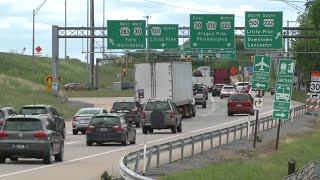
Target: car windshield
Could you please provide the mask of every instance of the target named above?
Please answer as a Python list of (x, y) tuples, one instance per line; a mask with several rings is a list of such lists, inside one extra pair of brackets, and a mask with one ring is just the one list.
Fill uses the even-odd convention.
[(158, 101), (156, 102), (149, 102), (146, 104), (145, 111), (152, 111), (156, 110), (165, 111), (171, 110), (171, 108), (168, 102), (162, 102)]
[(0, 112), (0, 119), (4, 119), (4, 113), (1, 109)]
[(116, 125), (120, 124), (120, 119), (119, 117), (111, 116), (100, 116), (96, 117), (93, 117), (91, 120), (90, 125), (97, 125), (101, 124), (108, 125)]
[(214, 88), (220, 88), (220, 89), (225, 85), (215, 85)]
[(80, 109), (77, 113), (77, 115), (88, 114), (98, 114), (100, 109)]
[(223, 87), (223, 89), (234, 89), (234, 87), (232, 86), (227, 86)]
[(240, 94), (236, 95), (232, 95), (229, 99), (229, 100), (234, 101), (248, 101), (249, 100), (249, 96), (247, 95), (243, 95)]
[(33, 115), (46, 114), (48, 113), (46, 107), (24, 107), (20, 110), (19, 114), (26, 115)]
[(9, 119), (11, 118), (7, 119), (5, 124), (3, 128), (4, 131), (38, 131), (42, 130), (41, 122), (39, 119), (25, 118), (17, 118)]
[(203, 90), (202, 89), (198, 89), (193, 91), (195, 92), (193, 93), (198, 94), (203, 94)]
[(238, 83), (237, 86), (244, 86), (248, 85), (248, 83)]
[(113, 104), (113, 108), (111, 109), (118, 110), (126, 110), (133, 109), (135, 107), (135, 103), (133, 102), (116, 102)]

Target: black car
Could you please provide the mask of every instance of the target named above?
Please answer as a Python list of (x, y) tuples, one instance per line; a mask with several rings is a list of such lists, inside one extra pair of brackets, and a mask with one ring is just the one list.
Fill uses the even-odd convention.
[(63, 137), (65, 140), (66, 134), (65, 122), (62, 116), (62, 114), (58, 113), (58, 112), (53, 106), (44, 104), (36, 104), (34, 105), (28, 105), (24, 106), (20, 109), (19, 114), (24, 115), (35, 115), (44, 114), (53, 119), (56, 127), (58, 131)]
[(212, 89), (212, 96), (220, 96), (222, 87), (225, 85), (223, 84), (215, 84)]
[(40, 115), (15, 115), (10, 117), (6, 120), (2, 129), (0, 132), (0, 163), (5, 163), (7, 157), (12, 161), (18, 161), (18, 158), (32, 158), (43, 159), (44, 164), (52, 164), (52, 157), (53, 155), (56, 161), (63, 161), (64, 145), (64, 141), (62, 136), (57, 130), (55, 124), (49, 116), (42, 114)]
[(86, 132), (86, 142), (87, 146), (92, 146), (93, 142), (99, 145), (108, 142), (119, 142), (123, 145), (126, 146), (129, 141), (131, 145), (136, 143), (136, 131), (134, 127), (129, 123), (125, 119), (123, 115), (119, 113), (110, 113), (108, 114), (102, 114), (96, 115), (91, 119)]
[(137, 126), (135, 127), (140, 127), (140, 113), (141, 113), (143, 108), (141, 104), (137, 101), (115, 101), (110, 111), (110, 113), (121, 113), (125, 115), (126, 120), (128, 120), (128, 122), (133, 123)]
[(17, 114), (15, 110), (16, 109), (14, 109), (10, 107), (4, 106), (6, 107), (0, 107), (0, 131), (6, 119), (10, 117), (11, 115), (15, 115)]
[(270, 91), (271, 95), (275, 94), (275, 87), (273, 85), (270, 89)]

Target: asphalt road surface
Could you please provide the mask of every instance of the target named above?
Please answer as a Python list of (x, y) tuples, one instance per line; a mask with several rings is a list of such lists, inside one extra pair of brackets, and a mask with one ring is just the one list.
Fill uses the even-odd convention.
[[(117, 177), (119, 176), (119, 161), (121, 157), (129, 153), (143, 148), (144, 136), (141, 131), (141, 128), (137, 128), (137, 143), (134, 145), (121, 146), (120, 144), (113, 143), (100, 146), (95, 146), (87, 147), (85, 141), (85, 135), (72, 135), (71, 128), (71, 122), (67, 122), (67, 136), (65, 142), (65, 148), (64, 161), (59, 163), (54, 162), (50, 165), (46, 165), (42, 164), (42, 160), (32, 159), (22, 159), (17, 162), (12, 162), (8, 158), (6, 164), (0, 164), (0, 179), (16, 180), (25, 179), (44, 179), (49, 180), (66, 179), (89, 180), (97, 180), (106, 169), (110, 175)], [(236, 115), (229, 117), (227, 115), (227, 98), (223, 99), (209, 96), (207, 103), (207, 109), (197, 105), (197, 110), (196, 117), (183, 119), (183, 133), (171, 134), (171, 130), (154, 130), (154, 133), (146, 135), (148, 146), (167, 142), (216, 129), (236, 123), (248, 120), (248, 115)], [(69, 100), (81, 101), (94, 104), (97, 107), (104, 107), (109, 111), (114, 100), (133, 99), (131, 98), (73, 98)], [(263, 110), (259, 112), (259, 117), (263, 117), (271, 115), (273, 106), (273, 96), (270, 96), (270, 93), (266, 93), (264, 100)], [(296, 107), (301, 103), (294, 102)], [(255, 116), (250, 117), (255, 119)]]

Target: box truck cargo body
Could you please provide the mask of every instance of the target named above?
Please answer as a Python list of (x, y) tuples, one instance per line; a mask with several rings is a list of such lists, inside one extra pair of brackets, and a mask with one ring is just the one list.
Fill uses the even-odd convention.
[(171, 99), (173, 103), (175, 103), (178, 108), (181, 108), (185, 116), (189, 116), (189, 112), (192, 108), (191, 103), (193, 102), (192, 71), (192, 64), (188, 62), (163, 62), (159, 63), (143, 63), (135, 65), (135, 99), (139, 100), (142, 104), (148, 101), (148, 99)]

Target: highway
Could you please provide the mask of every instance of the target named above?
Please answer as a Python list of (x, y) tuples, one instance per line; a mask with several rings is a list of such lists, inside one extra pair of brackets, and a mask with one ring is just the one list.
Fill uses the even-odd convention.
[[(71, 120), (67, 124), (67, 136), (65, 142), (65, 147), (64, 162), (58, 163), (54, 162), (50, 165), (46, 165), (42, 164), (42, 160), (28, 159), (22, 159), (17, 162), (11, 162), (8, 158), (5, 164), (0, 164), (0, 179), (16, 180), (21, 179), (41, 179), (45, 178), (47, 180), (66, 179), (89, 180), (98, 180), (103, 171), (107, 170), (109, 174), (113, 174), (115, 177), (119, 176), (118, 167), (120, 157), (124, 156), (130, 152), (143, 148), (144, 136), (141, 131), (141, 128), (137, 128), (137, 145), (122, 146), (119, 144), (108, 144), (101, 146), (95, 146), (87, 147), (85, 143), (85, 135), (72, 135), (71, 128)], [(224, 124), (229, 124), (237, 121), (248, 121), (248, 115), (237, 115), (228, 117), (226, 108), (227, 98), (221, 99), (218, 97), (211, 97), (211, 93), (207, 104), (207, 108), (203, 109), (201, 106), (197, 106), (197, 115), (193, 118), (183, 119), (183, 133), (171, 134), (171, 130), (155, 130), (153, 134), (147, 134), (148, 146), (167, 142), (184, 137), (188, 137), (194, 134), (214, 129), (218, 129)], [(97, 107), (104, 107), (109, 111), (114, 100), (131, 99), (129, 98), (73, 98), (72, 100), (83, 101), (88, 103), (92, 103)], [(273, 104), (273, 98), (268, 91), (264, 98), (264, 105), (259, 117), (263, 117), (271, 115)], [(302, 103), (292, 102), (297, 106)], [(250, 117), (255, 119), (255, 116)]]

